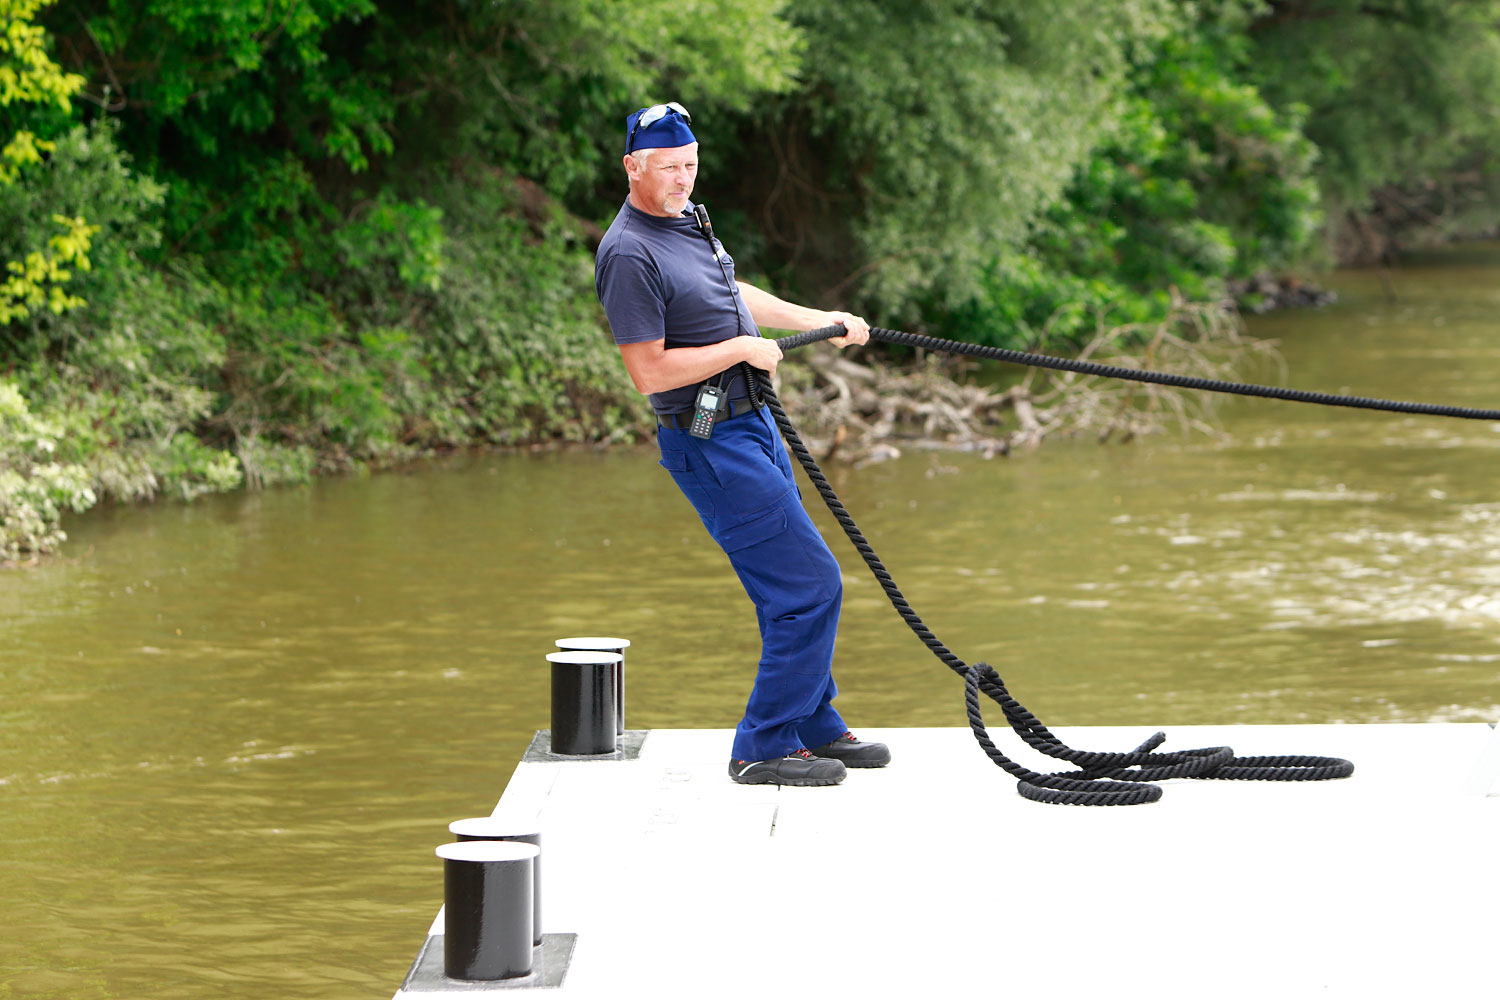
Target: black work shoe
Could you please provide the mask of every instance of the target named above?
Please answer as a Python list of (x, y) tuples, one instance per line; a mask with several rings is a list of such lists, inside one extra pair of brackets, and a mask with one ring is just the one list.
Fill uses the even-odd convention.
[(891, 753), (885, 744), (860, 742), (851, 732), (846, 731), (843, 735), (825, 745), (811, 750), (812, 754), (820, 758), (839, 760), (847, 767), (864, 768), (882, 767), (890, 762)]
[(842, 781), (846, 774), (844, 765), (838, 761), (815, 756), (805, 749), (800, 749), (783, 757), (764, 761), (730, 760), (729, 775), (736, 783), (806, 786), (835, 785)]

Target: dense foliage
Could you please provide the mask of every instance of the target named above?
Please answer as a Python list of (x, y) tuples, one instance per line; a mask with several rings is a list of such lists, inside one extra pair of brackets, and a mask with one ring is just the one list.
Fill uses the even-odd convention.
[(1500, 85), (1500, 4), (1493, 0), (1275, 0), (1246, 26), (1256, 63), (1249, 76), (1272, 101), (1306, 106), (1305, 133), (1323, 153), (1319, 176), (1328, 207), (1330, 235), (1343, 259), (1373, 259), (1411, 242), (1493, 229), (1500, 220), (1500, 173), (1495, 162), (1500, 121), (1494, 111)]
[(856, 307), (880, 322), (984, 342), (1068, 347), (1104, 328), (1162, 318), (1173, 298), (1225, 303), (1260, 279), (1326, 259), (1320, 235), (1362, 247), (1492, 226), (1500, 215), (1492, 108), (1500, 94), (1500, 0), (1197, 0), (1056, 0), (443, 0), (417, 5), (374, 0), (0, 0), (0, 542), (0, 559), (56, 546), (60, 513), (96, 503), (269, 484), (466, 444), (626, 440), (642, 431), (644, 407), (623, 376), (592, 295), (592, 246), (625, 194), (618, 156), (625, 113), (655, 99), (687, 103), (703, 148), (699, 190), (745, 271), (802, 300)]

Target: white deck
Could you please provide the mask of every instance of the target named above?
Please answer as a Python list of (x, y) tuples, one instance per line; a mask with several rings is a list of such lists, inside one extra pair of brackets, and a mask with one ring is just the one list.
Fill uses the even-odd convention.
[[(1355, 775), (1328, 783), (1171, 780), (1157, 804), (1106, 808), (1047, 805), (1021, 799), (1013, 779), (989, 762), (966, 729), (865, 730), (860, 736), (890, 743), (895, 761), (883, 770), (853, 770), (841, 787), (800, 789), (734, 785), (726, 776), (729, 731), (652, 731), (636, 761), (520, 763), (494, 814), (509, 820), (534, 821), (543, 834), (543, 930), (579, 935), (565, 981), (555, 995), (570, 998), (841, 997), (1020, 996), (1035, 989), (1055, 998), (1485, 997), (1500, 993), (1496, 909), (1500, 894), (1500, 797), (1464, 791), (1494, 731), (1482, 724), (1169, 727), (1162, 751), (1229, 744), (1239, 755), (1312, 754), (1352, 759)], [(1054, 731), (1079, 750), (1125, 751), (1150, 734), (1145, 729), (1089, 727)], [(994, 731), (1000, 749), (1038, 771), (1065, 769), (1032, 754), (1009, 731)], [(400, 990), (401, 1000), (453, 995)], [(434, 859), (434, 892), (441, 896), (441, 864)]]

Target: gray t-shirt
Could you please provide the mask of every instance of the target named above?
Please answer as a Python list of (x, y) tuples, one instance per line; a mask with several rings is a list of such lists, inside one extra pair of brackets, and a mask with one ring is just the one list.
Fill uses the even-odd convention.
[[(711, 246), (693, 219), (691, 202), (681, 218), (664, 218), (644, 213), (626, 201), (602, 240), (596, 257), (596, 288), (617, 345), (665, 339), (665, 349), (704, 346), (740, 335), (761, 336), (734, 283), (734, 262), (716, 239)], [(696, 384), (651, 394), (650, 400), (657, 413), (683, 412), (694, 407)], [(743, 381), (736, 365), (723, 383), (732, 397), (745, 396)]]

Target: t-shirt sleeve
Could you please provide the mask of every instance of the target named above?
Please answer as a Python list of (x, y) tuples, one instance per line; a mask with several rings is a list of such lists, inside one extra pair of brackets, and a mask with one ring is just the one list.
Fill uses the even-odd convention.
[(615, 253), (600, 264), (596, 278), (596, 290), (607, 317), (616, 344), (642, 343), (665, 338), (665, 298), (660, 276), (646, 259), (632, 255)]

